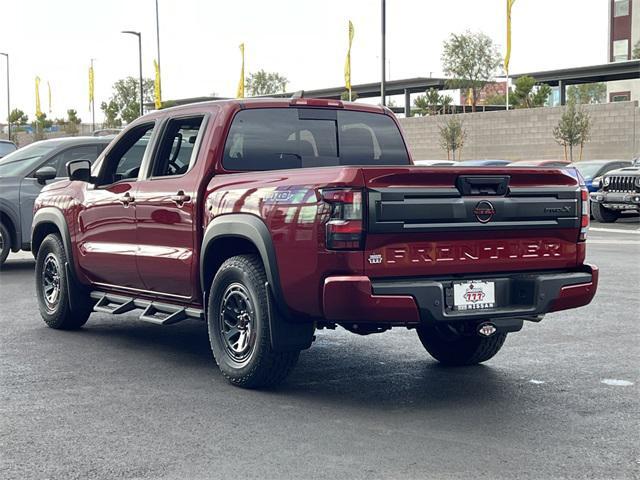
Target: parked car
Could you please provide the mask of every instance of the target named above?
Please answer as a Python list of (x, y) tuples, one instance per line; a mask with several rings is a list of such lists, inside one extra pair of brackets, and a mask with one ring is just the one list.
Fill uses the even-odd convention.
[(4, 263), (10, 251), (29, 250), (30, 246), (33, 204), (43, 185), (61, 180), (66, 177), (66, 163), (78, 159), (94, 161), (112, 138), (72, 137), (35, 142), (19, 149), (0, 160), (0, 266)]
[(632, 211), (640, 215), (640, 165), (635, 164), (631, 166), (609, 171), (602, 176), (600, 182), (600, 190), (590, 194), (593, 215), (596, 220), (603, 223), (611, 223), (616, 221), (624, 211)]
[(449, 166), (458, 163), (450, 160), (417, 160), (413, 162), (415, 165), (426, 166)]
[(0, 139), (0, 158), (2, 158), (18, 149), (17, 146), (12, 142), (8, 140), (4, 140)]
[(100, 129), (93, 131), (92, 135), (95, 136), (101, 137), (102, 136), (113, 136), (119, 134), (122, 130), (122, 128), (106, 128), (104, 129)]
[(505, 166), (513, 162), (506, 160), (496, 160), (486, 159), (484, 160), (469, 160), (457, 162), (457, 165), (464, 166)]
[(570, 161), (558, 160), (522, 160), (520, 161), (514, 161), (509, 164), (510, 167), (544, 167), (553, 168), (558, 167), (562, 168), (570, 165)]
[(333, 100), (265, 98), (202, 103), (156, 111), (133, 121), (93, 164), (79, 160), (68, 163), (69, 180), (46, 186), (36, 201), (31, 244), (36, 258), (36, 292), (41, 315), (48, 326), (60, 329), (81, 328), (93, 310), (115, 314), (138, 311), (140, 320), (166, 326), (191, 318), (206, 321), (213, 354), (222, 374), (234, 385), (257, 388), (281, 382), (295, 365), (300, 351), (311, 346), (315, 329), (341, 327), (364, 336), (397, 327), (415, 328), (426, 351), (445, 365), (471, 365), (490, 359), (501, 349), (508, 333), (520, 331), (524, 321), (539, 322), (546, 313), (587, 305), (597, 291), (598, 269), (585, 263), (589, 195), (573, 171), (482, 167), (438, 167), (438, 172), (413, 165), (395, 116), (388, 108)]
[(600, 187), (600, 182), (596, 181), (594, 186), (594, 180), (599, 179), (604, 174), (612, 170), (630, 166), (632, 162), (623, 160), (591, 160), (571, 163), (569, 166), (574, 167), (579, 171), (582, 176), (589, 191), (590, 192), (596, 192)]

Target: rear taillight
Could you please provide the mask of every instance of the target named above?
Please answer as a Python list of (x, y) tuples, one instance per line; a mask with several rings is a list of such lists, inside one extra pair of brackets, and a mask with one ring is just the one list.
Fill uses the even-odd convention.
[(362, 249), (364, 237), (363, 220), (363, 196), (361, 190), (345, 189), (323, 189), (321, 193), (324, 201), (330, 205), (330, 214), (326, 226), (326, 244), (328, 249), (337, 250), (355, 250)]
[(589, 193), (586, 187), (583, 184), (581, 187), (581, 227), (580, 232), (579, 241), (586, 241), (587, 237), (588, 230), (590, 223), (590, 214), (589, 205), (590, 201), (589, 197)]

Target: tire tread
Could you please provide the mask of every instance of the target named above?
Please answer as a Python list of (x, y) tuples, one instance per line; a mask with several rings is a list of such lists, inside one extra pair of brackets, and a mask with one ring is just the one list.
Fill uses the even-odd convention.
[[(299, 351), (287, 352), (276, 352), (272, 350), (269, 330), (267, 324), (267, 328), (263, 330), (263, 334), (256, 340), (260, 344), (255, 346), (257, 356), (252, 362), (251, 368), (243, 376), (235, 375), (218, 362), (223, 377), (233, 384), (245, 388), (266, 388), (275, 386), (282, 382), (296, 365), (299, 355)], [(269, 300), (265, 292), (266, 275), (263, 264), (257, 255), (239, 255), (227, 259), (216, 273), (216, 277), (229, 269), (236, 269), (244, 271), (254, 285), (258, 296), (257, 301), (260, 305), (261, 312), (266, 315)], [(213, 287), (215, 283), (215, 278), (210, 293), (210, 298), (214, 297)]]

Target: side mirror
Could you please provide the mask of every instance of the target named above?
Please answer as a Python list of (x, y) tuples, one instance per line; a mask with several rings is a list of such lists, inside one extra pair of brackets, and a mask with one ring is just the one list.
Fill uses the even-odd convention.
[(91, 182), (91, 162), (88, 160), (74, 160), (69, 162), (68, 162), (66, 166), (69, 180), (74, 181)]
[(38, 183), (45, 186), (47, 180), (51, 180), (57, 177), (57, 172), (55, 168), (50, 166), (45, 166), (37, 170), (34, 175)]
[(601, 183), (602, 177), (600, 176), (601, 177), (597, 177), (592, 180), (592, 186), (597, 189), (598, 189), (601, 187)]

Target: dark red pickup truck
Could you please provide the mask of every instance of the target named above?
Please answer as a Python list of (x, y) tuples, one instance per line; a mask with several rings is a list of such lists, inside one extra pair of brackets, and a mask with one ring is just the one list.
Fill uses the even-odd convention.
[(596, 293), (598, 269), (585, 263), (585, 242), (589, 220), (587, 191), (574, 171), (560, 169), (424, 167), (414, 166), (395, 118), (389, 110), (373, 106), (303, 98), (218, 101), (163, 110), (139, 118), (114, 140), (91, 168), (86, 161), (69, 162), (69, 180), (46, 187), (36, 202), (31, 246), (37, 258), (36, 287), (41, 314), (49, 327), (65, 329), (82, 327), (92, 311), (118, 314), (137, 310), (141, 320), (165, 326), (190, 318), (206, 321), (214, 357), (225, 377), (238, 386), (257, 387), (278, 383), (291, 371), (301, 351), (311, 346), (315, 329), (340, 326), (360, 335), (382, 332), (396, 325), (416, 330), (427, 352), (446, 365), (467, 365), (485, 361), (498, 353), (508, 333), (520, 330), (525, 320), (537, 322), (547, 313), (587, 305)]

